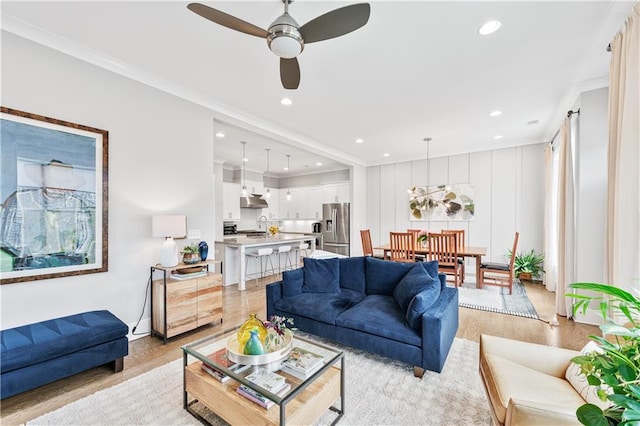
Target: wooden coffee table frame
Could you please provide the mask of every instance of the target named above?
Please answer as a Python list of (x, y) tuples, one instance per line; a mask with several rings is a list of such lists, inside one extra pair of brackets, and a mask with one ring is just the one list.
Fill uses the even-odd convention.
[[(258, 389), (262, 393), (277, 404), (280, 410), (264, 408), (241, 396), (235, 390), (241, 384), (255, 387), (241, 377), (233, 378), (223, 384), (202, 370), (200, 356), (188, 351), (188, 347), (212, 338), (206, 338), (183, 347), (183, 408), (204, 424), (211, 424), (191, 407), (199, 402), (230, 424), (260, 424), (285, 425), (288, 419), (295, 424), (312, 424), (328, 409), (339, 414), (332, 424), (336, 424), (344, 416), (345, 398), (345, 370), (344, 353), (303, 338), (296, 336), (297, 339), (334, 352), (336, 356), (308, 379), (296, 386), (283, 398)], [(332, 405), (340, 396), (340, 409)], [(189, 356), (198, 359), (198, 362), (187, 363)], [(340, 359), (340, 368), (333, 366)], [(189, 395), (193, 398), (190, 402)]]

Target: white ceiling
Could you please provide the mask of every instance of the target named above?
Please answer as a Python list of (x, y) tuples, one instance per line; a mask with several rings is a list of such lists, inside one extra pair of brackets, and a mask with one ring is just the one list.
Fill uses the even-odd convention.
[[(337, 169), (343, 164), (376, 165), (426, 157), (425, 137), (433, 138), (430, 149), (432, 157), (544, 142), (550, 139), (580, 91), (607, 85), (609, 54), (604, 50), (631, 11), (635, 2), (598, 2), (588, 1), (482, 2), (372, 1), (370, 22), (361, 29), (338, 38), (308, 45), (300, 56), (301, 82), (298, 91), (283, 90), (279, 78), (277, 57), (270, 52), (264, 40), (221, 27), (187, 10), (187, 2), (166, 1), (158, 2), (2, 2), (2, 28), (209, 107), (227, 137), (216, 140), (216, 157), (238, 166), (241, 154), (240, 140), (247, 140), (247, 149), (255, 158), (247, 168), (259, 171), (266, 169), (265, 147), (272, 147), (272, 171), (282, 170), (290, 152), (292, 173)], [(279, 0), (264, 1), (202, 2), (265, 29), (283, 11)], [(289, 12), (301, 25), (322, 14), (350, 3), (346, 2), (295, 0)], [(484, 38), (476, 33), (481, 24), (493, 18), (503, 22), (503, 29)], [(291, 98), (294, 104), (286, 108), (278, 102), (283, 95)], [(488, 113), (497, 109), (504, 113), (492, 119)], [(363, 144), (353, 143), (357, 137), (365, 139)]]

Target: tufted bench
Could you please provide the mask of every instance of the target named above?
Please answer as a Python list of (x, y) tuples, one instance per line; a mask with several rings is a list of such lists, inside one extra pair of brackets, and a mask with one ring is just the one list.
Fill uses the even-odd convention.
[(0, 331), (0, 400), (52, 382), (91, 368), (110, 363), (115, 372), (123, 371), (123, 359), (128, 353), (127, 325), (108, 311), (103, 310), (82, 313), (40, 322)]

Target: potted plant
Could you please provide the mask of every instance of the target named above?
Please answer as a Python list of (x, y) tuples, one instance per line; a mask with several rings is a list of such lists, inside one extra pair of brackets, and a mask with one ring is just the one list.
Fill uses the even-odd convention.
[[(530, 280), (533, 278), (539, 278), (544, 271), (542, 267), (544, 260), (544, 254), (540, 253), (536, 253), (533, 249), (529, 252), (524, 254), (517, 253), (514, 262), (514, 271), (515, 277), (521, 280)], [(509, 250), (507, 254), (508, 259), (511, 259), (511, 250)]]
[(201, 260), (200, 258), (199, 247), (196, 245), (186, 245), (181, 252), (183, 256), (182, 263), (189, 264), (193, 264), (197, 263)]
[[(609, 339), (593, 335), (588, 336), (599, 345), (602, 351), (574, 357), (571, 361), (578, 365), (590, 385), (598, 387), (598, 397), (604, 401), (609, 401), (613, 404), (604, 410), (593, 404), (583, 404), (576, 412), (577, 418), (582, 424), (592, 426), (627, 425), (640, 425), (640, 331), (638, 327), (640, 320), (640, 299), (626, 291), (609, 285), (593, 283), (572, 283), (568, 288), (586, 290), (600, 294), (595, 296), (579, 294), (565, 294), (577, 300), (573, 308), (574, 315), (581, 309), (583, 314), (592, 302), (598, 303), (601, 314), (605, 323), (600, 326), (604, 336), (610, 335)], [(616, 322), (614, 318), (620, 318), (628, 324), (622, 325)]]

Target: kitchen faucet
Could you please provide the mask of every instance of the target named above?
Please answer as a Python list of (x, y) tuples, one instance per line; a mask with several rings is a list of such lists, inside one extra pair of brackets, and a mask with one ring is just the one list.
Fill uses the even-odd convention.
[(261, 215), (258, 219), (257, 221), (258, 223), (258, 230), (259, 230), (263, 229), (260, 227), (263, 225), (261, 225), (264, 221), (265, 227), (265, 232), (267, 231), (266, 226), (268, 220), (266, 216), (265, 215)]

